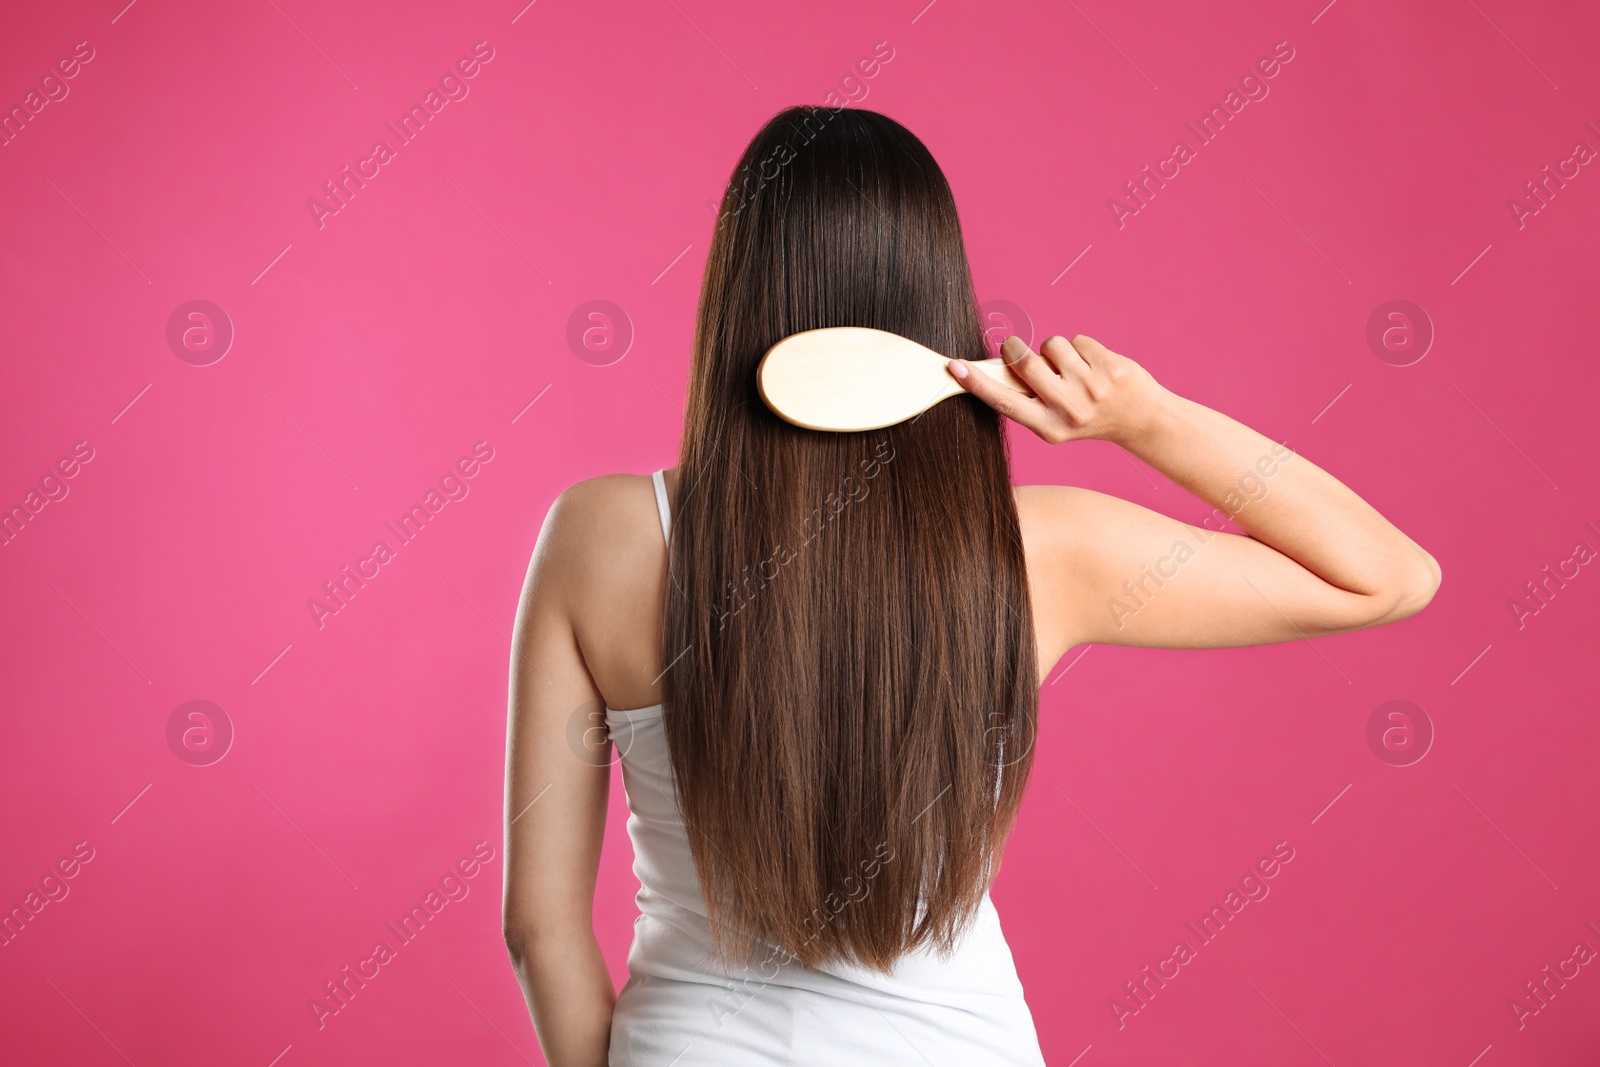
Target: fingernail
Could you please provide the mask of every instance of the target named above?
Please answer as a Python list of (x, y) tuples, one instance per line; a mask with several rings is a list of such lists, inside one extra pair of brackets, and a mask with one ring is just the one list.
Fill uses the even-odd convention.
[(948, 361), (947, 365), (951, 373), (958, 379), (966, 379), (969, 373), (965, 365), (962, 361), (953, 359)]

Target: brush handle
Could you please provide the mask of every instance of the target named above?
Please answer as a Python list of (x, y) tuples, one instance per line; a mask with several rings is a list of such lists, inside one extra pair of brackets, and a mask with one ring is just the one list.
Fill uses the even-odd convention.
[(980, 370), (997, 382), (1013, 390), (1030, 396), (1034, 395), (1032, 389), (1013, 373), (1002, 358), (991, 358), (986, 360), (973, 362), (969, 365)]

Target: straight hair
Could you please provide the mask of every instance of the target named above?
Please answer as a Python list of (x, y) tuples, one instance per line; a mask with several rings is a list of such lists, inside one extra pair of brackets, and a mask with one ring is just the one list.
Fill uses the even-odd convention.
[(713, 955), (734, 963), (764, 951), (810, 966), (843, 960), (883, 972), (913, 949), (951, 952), (982, 904), (1017, 812), (1032, 761), (1039, 700), (1035, 640), (1005, 433), (997, 413), (963, 393), (902, 424), (863, 433), (814, 432), (785, 423), (763, 405), (754, 374), (764, 351), (788, 334), (825, 326), (861, 326), (893, 331), (953, 358), (982, 359), (988, 355), (953, 195), (927, 147), (895, 120), (866, 109), (790, 107), (769, 120), (745, 149), (721, 203), (696, 318), (663, 619), (664, 725), (681, 810), (707, 907)]

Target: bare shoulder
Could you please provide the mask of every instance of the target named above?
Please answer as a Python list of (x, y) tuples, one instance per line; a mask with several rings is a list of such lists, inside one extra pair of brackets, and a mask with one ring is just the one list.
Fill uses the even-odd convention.
[(610, 474), (578, 481), (562, 492), (551, 505), (539, 537), (537, 560), (561, 589), (581, 594), (599, 592), (608, 581), (627, 577), (632, 564), (651, 555), (644, 550), (660, 546), (662, 539), (651, 477), (628, 474)]
[(607, 527), (617, 525), (615, 520), (628, 514), (644, 511), (655, 514), (654, 493), (651, 476), (618, 473), (598, 476), (575, 482), (562, 492), (553, 503), (546, 523), (558, 523), (563, 530), (590, 534), (603, 532)]
[(1129, 505), (1119, 498), (1075, 486), (1039, 484), (1014, 487), (1020, 527), (1031, 566), (1036, 548), (1041, 558), (1055, 555), (1048, 550), (1088, 543), (1105, 532), (1105, 523)]
[(1080, 487), (1056, 485), (1024, 485), (1014, 489), (1032, 603), (1040, 669), (1043, 675), (1077, 642), (1083, 630), (1081, 612), (1085, 611), (1085, 593), (1099, 568), (1100, 548), (1124, 528), (1127, 509), (1134, 506), (1118, 498)]
[(552, 504), (540, 534), (531, 570), (534, 594), (527, 601), (541, 603), (569, 629), (592, 680), (611, 708), (634, 708), (657, 701), (659, 691), (650, 680), (660, 675), (659, 633), (667, 553), (651, 477), (617, 473), (582, 480), (565, 489)]
[(1050, 484), (1016, 485), (1013, 491), (1021, 518), (1025, 513), (1036, 516), (1063, 508), (1070, 508), (1087, 497), (1101, 495), (1078, 487)]

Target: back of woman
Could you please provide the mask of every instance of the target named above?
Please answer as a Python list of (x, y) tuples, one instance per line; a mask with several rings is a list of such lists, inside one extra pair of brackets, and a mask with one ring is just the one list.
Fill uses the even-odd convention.
[[(679, 465), (649, 478), (616, 475), (574, 485), (551, 510), (529, 571), (515, 634), (508, 755), (506, 937), (551, 1064), (1043, 1063), (1028, 1008), (989, 892), (1032, 765), (1041, 673), (1073, 645), (1095, 641), (1180, 647), (1250, 644), (1375, 625), (1419, 610), (1438, 583), (1433, 560), (1329, 475), (1226, 417), (1165, 393), (1138, 365), (1084, 338), (1052, 338), (1038, 354), (1009, 339), (1006, 355), (1033, 395), (1009, 394), (957, 362), (950, 371), (969, 390), (895, 426), (856, 434), (806, 430), (782, 421), (760, 400), (754, 371), (763, 353), (783, 337), (815, 328), (859, 325), (897, 333), (958, 361), (988, 356), (952, 193), (927, 148), (894, 120), (864, 110), (792, 108), (773, 118), (747, 147), (720, 210), (700, 296)], [(1002, 412), (1053, 442), (1088, 436), (1116, 440), (1200, 496), (1218, 503), (1259, 454), (1277, 449), (1273, 501), (1237, 518), (1247, 535), (1219, 534), (1167, 593), (1119, 613), (1108, 601), (1195, 528), (1084, 489), (1011, 486)], [(612, 759), (621, 759), (640, 906), (624, 989), (615, 994), (591, 928), (592, 901)], [(1304, 518), (1335, 515), (1339, 546), (1310, 542)], [(1250, 601), (1241, 577), (1273, 611)]]

